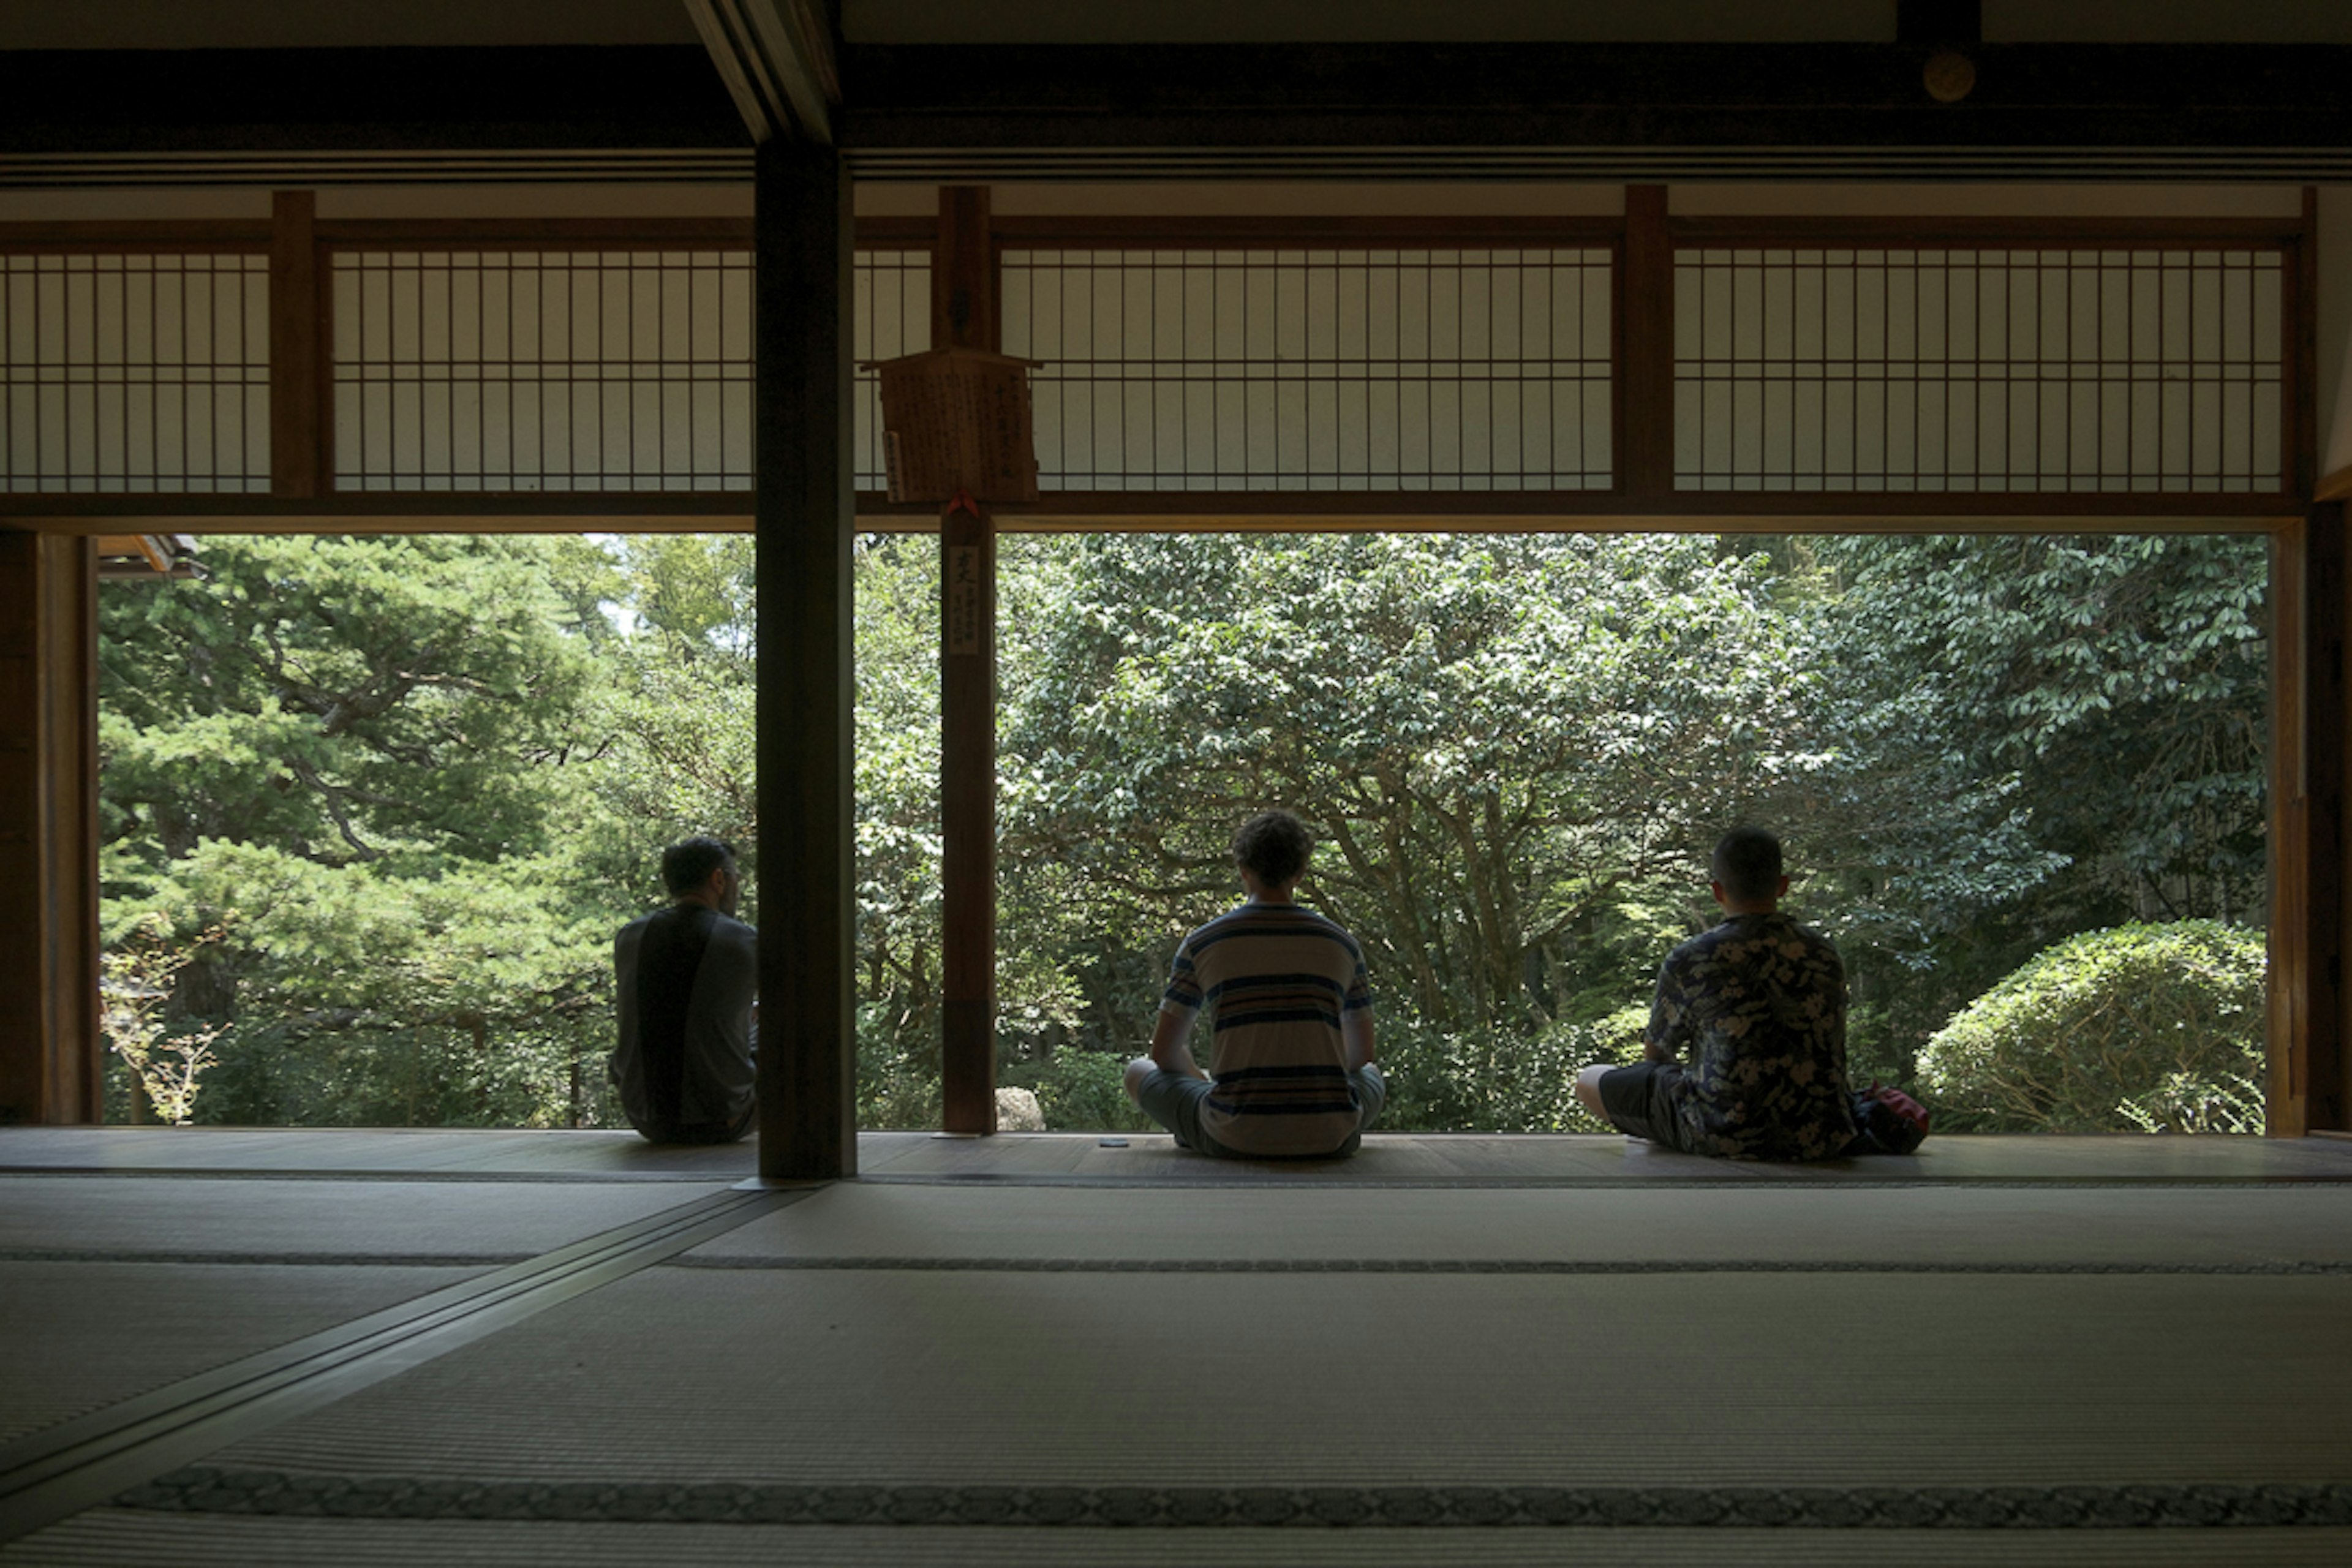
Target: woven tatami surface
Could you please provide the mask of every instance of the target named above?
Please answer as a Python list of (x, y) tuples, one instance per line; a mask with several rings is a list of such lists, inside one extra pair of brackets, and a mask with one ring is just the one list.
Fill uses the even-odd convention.
[[(985, 1140), (944, 1139), (922, 1132), (862, 1132), (856, 1141), (860, 1173), (882, 1179), (1152, 1184), (1218, 1187), (1234, 1184), (1533, 1184), (1837, 1185), (1854, 1183), (2352, 1181), (2352, 1142), (2226, 1137), (1990, 1135), (1932, 1139), (1916, 1157), (1789, 1166), (1731, 1163), (1673, 1154), (1618, 1136), (1372, 1133), (1356, 1160), (1273, 1164), (1213, 1162), (1178, 1152), (1165, 1134), (1128, 1134), (1109, 1148), (1094, 1133), (1003, 1134)], [(408, 1178), (644, 1182), (745, 1179), (757, 1170), (756, 1142), (702, 1148), (655, 1148), (627, 1131), (509, 1131), (480, 1129), (305, 1130), (101, 1127), (0, 1129), (0, 1171), (388, 1175)]]
[(0, 1442), (413, 1299), (507, 1261), (530, 1257), (719, 1189), (673, 1185), (434, 1184), (0, 1177), (0, 1323), (5, 1323), (6, 1354), (0, 1357)]
[[(1505, 1276), (765, 1272), (662, 1268), (634, 1278), (213, 1456), (217, 1467), (471, 1479), (852, 1485), (1630, 1485), (1699, 1476), (1717, 1485), (1833, 1486), (2322, 1482), (2342, 1479), (2352, 1447), (2352, 1360), (2341, 1352), (2352, 1279), (2331, 1278), (1868, 1276)], [(1896, 1369), (1899, 1399), (1862, 1378), (1862, 1367)]]
[[(2352, 1194), (2335, 1150), (2229, 1152), (2264, 1169), (2218, 1181), (2167, 1150), (2096, 1173), (1970, 1181), (1801, 1181), (1333, 1184), (1278, 1167), (1236, 1170), (1228, 1183), (1073, 1180), (1027, 1163), (1092, 1160), (1076, 1140), (1037, 1140), (992, 1173), (955, 1142), (904, 1143), (907, 1162), (957, 1166), (753, 1201), (746, 1223), (300, 1413), (226, 1434), (215, 1448), (0, 1549), (0, 1563), (2332, 1563), (2352, 1560)], [(12, 1321), (38, 1326), (60, 1374), (39, 1419), (120, 1396), (109, 1345), (184, 1313), (202, 1333), (248, 1323), (265, 1342), (457, 1277), (429, 1256), (510, 1257), (708, 1197), (709, 1184), (458, 1180), (448, 1171), (405, 1182), (43, 1176), (0, 1185), (58, 1194), (42, 1220), (0, 1217), (0, 1279)], [(166, 1237), (230, 1262), (120, 1262)], [(47, 1262), (64, 1236), (93, 1260)], [(409, 1267), (359, 1262), (371, 1245)]]
[(287, 1268), (16, 1262), (0, 1265), (0, 1323), (5, 1323), (5, 1355), (0, 1355), (0, 1443), (442, 1288), (479, 1270), (450, 1268)]
[(341, 1181), (210, 1181), (176, 1177), (124, 1177), (101, 1180), (0, 1176), (0, 1266), (23, 1256), (315, 1257), (495, 1260), (531, 1256), (723, 1189), (719, 1184), (532, 1184), (441, 1182), (429, 1184)]
[(2322, 1185), (2270, 1188), (1913, 1187), (1811, 1190), (1751, 1187), (1710, 1190), (1506, 1189), (1468, 1194), (1427, 1188), (1157, 1191), (1101, 1187), (984, 1187), (839, 1184), (696, 1248), (690, 1262), (816, 1259), (1383, 1261), (1402, 1259), (1990, 1265), (2236, 1265), (2288, 1262), (2352, 1263), (2352, 1187)]

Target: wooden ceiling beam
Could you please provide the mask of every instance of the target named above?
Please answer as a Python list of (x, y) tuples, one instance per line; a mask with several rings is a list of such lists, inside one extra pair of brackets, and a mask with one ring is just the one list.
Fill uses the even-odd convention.
[(0, 153), (328, 150), (404, 151), (494, 149), (744, 148), (749, 142), (709, 55), (693, 45), (630, 47), (572, 47), (0, 51)]
[(829, 145), (833, 142), (832, 110), (842, 96), (836, 58), (839, 22), (837, 0), (685, 0), (686, 7), (754, 142), (781, 138)]
[(840, 139), (850, 151), (908, 147), (1673, 148), (2352, 148), (2352, 117), (2343, 110), (2343, 82), (2352, 79), (2352, 46), (1987, 44), (1969, 47), (1976, 84), (1960, 102), (1937, 101), (1923, 76), (1933, 45), (1885, 44), (1528, 45), (845, 46)]

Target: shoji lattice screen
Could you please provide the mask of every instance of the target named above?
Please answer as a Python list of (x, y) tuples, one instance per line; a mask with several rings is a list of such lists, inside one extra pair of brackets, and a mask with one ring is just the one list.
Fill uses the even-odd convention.
[(0, 489), (14, 492), (267, 492), (270, 483), (268, 258), (260, 255), (42, 255), (0, 256)]
[(1566, 490), (1607, 489), (1612, 481), (1612, 254), (1605, 249), (1007, 250), (1001, 259), (1003, 350), (1045, 362), (1033, 378), (1042, 487), (1075, 490)]
[(749, 251), (479, 251), (468, 252), (345, 252), (335, 255), (332, 279), (336, 485), (345, 490), (743, 490), (752, 480), (752, 290)]
[[(925, 351), (930, 346), (931, 313), (930, 289), (931, 253), (926, 249), (860, 249), (856, 256), (852, 330), (853, 352), (859, 365)], [(855, 485), (859, 491), (880, 491), (887, 488), (877, 375), (860, 367), (853, 400)]]
[(1683, 248), (1675, 268), (1675, 483), (1681, 489), (2007, 492), (2275, 492), (2283, 487), (2283, 255), (2263, 248), (2070, 249)]

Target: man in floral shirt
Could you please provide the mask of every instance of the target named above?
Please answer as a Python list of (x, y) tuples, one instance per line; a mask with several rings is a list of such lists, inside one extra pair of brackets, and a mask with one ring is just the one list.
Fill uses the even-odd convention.
[(1830, 942), (1777, 910), (1789, 887), (1778, 839), (1764, 828), (1738, 827), (1722, 837), (1711, 858), (1712, 889), (1727, 919), (1674, 950), (1662, 967), (1645, 1040), (1645, 1062), (1628, 1068), (1585, 1068), (1575, 1087), (1582, 1103), (1622, 1131), (1684, 1152), (1741, 1159), (1807, 1161), (1840, 1155), (1855, 1136), (1844, 1041), (1845, 986), (1841, 959)]

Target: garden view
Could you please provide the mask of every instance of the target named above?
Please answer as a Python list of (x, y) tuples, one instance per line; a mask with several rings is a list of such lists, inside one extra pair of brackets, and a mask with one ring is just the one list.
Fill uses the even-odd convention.
[[(1000, 561), (999, 969), (1001, 1083), (1033, 1088), (1053, 1128), (1135, 1128), (1118, 1072), (1146, 1039), (1175, 942), (1238, 895), (1223, 846), (1242, 814), (1282, 804), (1314, 824), (1322, 846), (1300, 894), (1365, 940), (1395, 1130), (1593, 1131), (1570, 1088), (1580, 1065), (1635, 1058), (1652, 977), (1667, 947), (1709, 921), (1703, 855), (1722, 826), (1755, 819), (1780, 831), (1796, 877), (1789, 908), (1839, 942), (1850, 973), (1854, 1075), (1913, 1088), (1948, 1130), (2261, 1130), (2268, 662), (2265, 541), (2253, 536), (1087, 535), (1006, 537)], [(109, 582), (101, 588), (101, 855), (110, 1119), (289, 1125), (613, 1126), (611, 933), (658, 902), (658, 848), (686, 832), (714, 832), (744, 847), (746, 919), (759, 922), (761, 833), (755, 809), (752, 543), (745, 536), (219, 538), (204, 544), (204, 581)], [(929, 537), (867, 536), (856, 556), (860, 1123), (935, 1127), (939, 1110), (938, 545)]]

